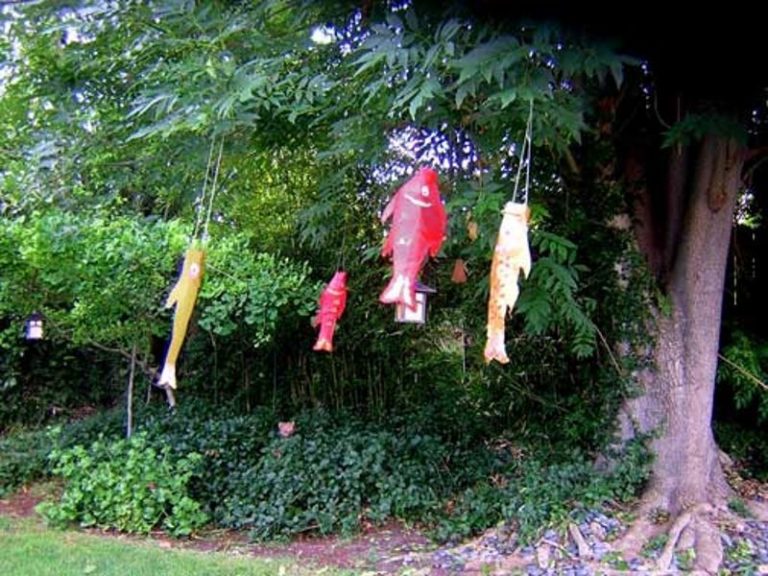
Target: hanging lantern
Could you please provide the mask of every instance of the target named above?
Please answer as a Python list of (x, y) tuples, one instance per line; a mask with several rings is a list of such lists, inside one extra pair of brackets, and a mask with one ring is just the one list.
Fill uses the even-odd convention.
[(438, 291), (417, 281), (415, 285), (415, 291), (414, 306), (410, 307), (402, 303), (397, 303), (395, 310), (395, 318), (397, 322), (404, 323), (411, 323), (424, 324), (426, 320), (428, 294), (433, 294)]
[(467, 269), (465, 261), (459, 257), (455, 262), (451, 278), (452, 283), (462, 284), (467, 282)]
[(39, 312), (34, 312), (25, 320), (25, 340), (41, 340), (44, 336), (44, 326), (43, 317)]

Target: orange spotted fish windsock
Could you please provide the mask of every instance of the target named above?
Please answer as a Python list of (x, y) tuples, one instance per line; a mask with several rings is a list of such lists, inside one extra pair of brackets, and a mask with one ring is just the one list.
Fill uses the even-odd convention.
[(524, 204), (509, 202), (504, 207), (502, 221), (497, 239), (492, 262), (489, 300), (488, 305), (487, 340), (484, 352), (485, 361), (489, 364), (492, 359), (504, 364), (509, 362), (505, 347), (505, 318), (508, 311), (512, 309), (519, 295), (518, 281), (521, 270), (526, 278), (530, 274), (531, 258), (527, 235), (528, 230), (529, 208)]
[(438, 187), (438, 174), (430, 168), (422, 168), (398, 190), (385, 209), (382, 216), (382, 224), (392, 217), (392, 225), (382, 250), (382, 256), (392, 256), (393, 266), (393, 275), (388, 285), (378, 299), (383, 303), (400, 303), (412, 309), (416, 306), (415, 287), (419, 273), (428, 255), (435, 257), (439, 251), (446, 234), (446, 215)]
[(176, 389), (176, 361), (180, 352), (194, 308), (204, 271), (205, 253), (199, 249), (191, 248), (186, 252), (181, 275), (169, 295), (165, 304), (166, 309), (176, 305), (174, 317), (172, 335), (159, 381), (158, 386)]
[(313, 348), (316, 351), (324, 351), (331, 352), (333, 348), (333, 337), (336, 325), (343, 313), (346, 305), (347, 293), (347, 271), (337, 271), (319, 297), (319, 308), (315, 319), (320, 328), (318, 338)]

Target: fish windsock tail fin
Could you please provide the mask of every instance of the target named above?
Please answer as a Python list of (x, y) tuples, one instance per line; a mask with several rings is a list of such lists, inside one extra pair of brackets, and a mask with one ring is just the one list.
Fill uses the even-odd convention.
[(510, 361), (506, 352), (504, 338), (504, 333), (489, 335), (484, 351), (484, 357), (487, 364), (494, 360), (502, 364), (506, 364)]
[(332, 342), (324, 338), (319, 338), (315, 344), (313, 348), (314, 351), (321, 351), (332, 352), (333, 350)]
[(520, 269), (523, 275), (523, 277), (527, 279), (530, 275), (532, 265), (531, 260), (530, 253), (526, 251), (526, 253), (520, 264)]
[(412, 282), (405, 275), (397, 274), (392, 278), (387, 286), (381, 294), (379, 298), (380, 302), (387, 304), (396, 303), (402, 304), (412, 309), (415, 308), (415, 288)]
[(177, 283), (171, 291), (168, 296), (165, 303), (165, 308), (167, 309), (171, 308), (178, 302), (179, 296), (179, 283)]
[(169, 387), (175, 390), (177, 386), (176, 379), (176, 374), (175, 365), (166, 363), (164, 366), (157, 384), (158, 387)]

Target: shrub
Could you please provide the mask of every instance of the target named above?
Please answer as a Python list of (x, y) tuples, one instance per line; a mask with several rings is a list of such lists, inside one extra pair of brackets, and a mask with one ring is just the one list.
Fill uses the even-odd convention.
[(109, 410), (75, 422), (40, 429), (17, 432), (0, 439), (0, 496), (7, 494), (22, 486), (48, 476), (51, 471), (50, 453), (53, 448), (64, 449), (78, 444), (89, 445), (100, 436), (119, 438), (123, 432), (122, 425), (123, 413), (119, 410)]
[(189, 489), (194, 498), (201, 503), (206, 513), (216, 522), (220, 522), (227, 512), (222, 507), (226, 498), (241, 490), (242, 476), (258, 462), (263, 448), (269, 440), (269, 431), (273, 428), (275, 419), (271, 411), (263, 409), (250, 414), (221, 417), (222, 412), (230, 415), (233, 411), (225, 407), (214, 410), (190, 401), (180, 407), (178, 413), (154, 412), (141, 421), (137, 429), (146, 433), (149, 443), (157, 448), (167, 447), (176, 458), (181, 458), (190, 453), (199, 453), (204, 460), (199, 473), (191, 479)]
[(7, 495), (19, 487), (45, 476), (47, 465), (47, 459), (50, 447), (50, 441), (45, 433), (41, 431), (24, 431), (0, 439), (0, 497)]
[[(601, 475), (582, 453), (555, 452), (528, 457), (524, 446), (503, 438), (484, 443), (479, 435), (460, 433), (433, 417), (410, 414), (388, 419), (387, 424), (364, 421), (342, 413), (332, 414), (315, 409), (296, 417), (296, 432), (288, 438), (278, 437), (274, 412), (264, 409), (245, 415), (232, 415), (234, 410), (188, 401), (173, 415), (159, 408), (137, 413), (137, 433), (131, 441), (121, 440), (122, 424), (119, 411), (65, 426), (51, 438), (35, 433), (29, 463), (24, 460), (22, 444), (13, 469), (7, 456), (0, 454), (0, 481), (15, 474), (40, 475), (51, 467), (69, 483), (61, 503), (44, 507), (52, 522), (76, 522), (142, 532), (161, 526), (175, 534), (187, 534), (208, 517), (218, 526), (250, 530), (252, 537), (260, 541), (287, 537), (308, 531), (352, 533), (365, 521), (382, 522), (394, 518), (431, 525), (438, 540), (455, 540), (475, 534), (502, 521), (515, 523), (523, 540), (535, 537), (543, 527), (563, 522), (585, 510), (600, 508), (606, 502), (631, 499), (647, 478), (649, 455), (642, 440), (631, 444), (613, 456), (610, 474)], [(44, 456), (49, 446), (53, 446), (53, 459), (46, 464)], [(111, 434), (97, 439), (98, 429)]]
[(251, 529), (254, 539), (264, 540), (315, 530), (324, 533), (339, 531), (346, 533), (356, 530), (364, 518), (379, 521), (392, 517), (415, 518), (438, 506), (445, 489), (443, 464), (448, 448), (435, 437), (420, 435), (403, 436), (382, 429), (376, 425), (350, 422), (335, 426), (329, 422), (299, 421), (299, 433), (289, 438), (273, 438), (263, 450), (259, 461), (239, 479), (239, 486), (225, 502), (227, 514), (223, 521), (228, 526)]
[(599, 509), (609, 502), (627, 500), (634, 496), (649, 476), (650, 453), (641, 441), (629, 443), (620, 453), (615, 454), (617, 464), (608, 475), (601, 474), (582, 456), (574, 453), (566, 461), (546, 463), (533, 459), (512, 462), (485, 479), (466, 489), (451, 501), (447, 512), (436, 519), (435, 537), (439, 540), (456, 540), (478, 532), (502, 521), (515, 522), (521, 541), (530, 541), (546, 526), (564, 522), (588, 509)]
[(206, 518), (198, 503), (188, 495), (189, 482), (199, 469), (203, 458), (194, 452), (174, 460), (168, 448), (158, 450), (150, 446), (146, 435), (140, 434), (129, 439), (110, 442), (101, 439), (86, 448), (80, 445), (61, 451), (55, 448), (50, 455), (54, 465), (53, 472), (63, 478), (66, 483), (64, 492), (59, 503), (43, 503), (39, 511), (54, 524), (78, 522), (83, 526), (96, 526), (130, 532), (147, 532), (159, 526), (176, 536), (187, 535), (204, 524)]

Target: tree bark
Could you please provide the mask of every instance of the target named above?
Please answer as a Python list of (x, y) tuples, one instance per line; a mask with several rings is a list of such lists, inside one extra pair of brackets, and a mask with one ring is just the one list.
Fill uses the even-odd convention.
[[(644, 433), (657, 432), (652, 447), (655, 454), (651, 480), (645, 496), (646, 502), (675, 514), (700, 503), (721, 501), (728, 489), (720, 464), (711, 424), (723, 294), (732, 222), (746, 150), (735, 141), (717, 136), (708, 136), (698, 146), (697, 155), (684, 175), (681, 158), (671, 161), (668, 196), (674, 205), (666, 216), (673, 220), (660, 227), (666, 237), (653, 245), (661, 248), (663, 254), (649, 255), (651, 263), (662, 260), (668, 311), (655, 314), (654, 369), (639, 375), (644, 394), (625, 403), (625, 413), (631, 420), (635, 431)], [(646, 238), (640, 245), (652, 245)]]
[(126, 407), (127, 418), (126, 427), (126, 438), (131, 438), (133, 430), (133, 396), (135, 372), (137, 357), (137, 347), (135, 343), (132, 348), (127, 390)]

